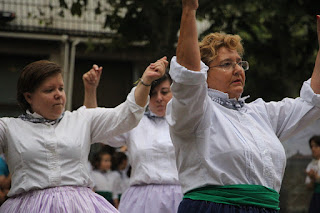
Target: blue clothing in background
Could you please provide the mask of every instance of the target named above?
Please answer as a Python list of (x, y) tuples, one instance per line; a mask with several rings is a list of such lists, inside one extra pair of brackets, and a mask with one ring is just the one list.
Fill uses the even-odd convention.
[(8, 176), (9, 174), (9, 172), (7, 164), (4, 159), (0, 157), (0, 175), (3, 175)]

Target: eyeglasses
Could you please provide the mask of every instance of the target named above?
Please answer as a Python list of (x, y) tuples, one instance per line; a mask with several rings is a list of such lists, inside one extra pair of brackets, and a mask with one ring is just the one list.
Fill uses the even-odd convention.
[(245, 71), (247, 71), (249, 68), (249, 63), (246, 61), (241, 61), (239, 62), (226, 62), (220, 65), (212, 66), (209, 68), (217, 67), (221, 68), (225, 71), (232, 71), (234, 70), (236, 65), (238, 65)]

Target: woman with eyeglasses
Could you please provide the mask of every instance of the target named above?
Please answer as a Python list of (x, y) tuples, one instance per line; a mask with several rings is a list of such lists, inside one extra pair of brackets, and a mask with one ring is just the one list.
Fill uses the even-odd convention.
[[(320, 117), (320, 53), (318, 53), (312, 78), (304, 83), (301, 90), (301, 97), (294, 99), (286, 98), (278, 102), (266, 102), (260, 99), (247, 104), (241, 96), (245, 83), (245, 72), (249, 67), (249, 63), (242, 60), (243, 48), (240, 36), (220, 33), (211, 33), (201, 41), (199, 47), (196, 23), (196, 11), (198, 7), (198, 0), (182, 0), (182, 13), (179, 39), (175, 57), (171, 61), (170, 72), (173, 82), (171, 87), (173, 98), (168, 104), (166, 118), (169, 124), (171, 136), (175, 149), (179, 179), (185, 196), (178, 209), (178, 213), (203, 212), (274, 213), (279, 211), (279, 192), (285, 168), (286, 160), (285, 152), (281, 142), (287, 139), (307, 125)], [(320, 23), (319, 18), (317, 23), (319, 43), (320, 43)]]

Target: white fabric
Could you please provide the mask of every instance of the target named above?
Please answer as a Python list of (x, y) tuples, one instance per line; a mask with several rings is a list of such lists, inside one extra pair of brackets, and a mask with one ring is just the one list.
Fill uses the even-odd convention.
[(124, 213), (176, 213), (183, 196), (181, 192), (181, 188), (180, 185), (156, 185), (151, 184), (147, 185), (132, 186), (127, 190), (125, 192), (122, 196), (120, 202), (119, 208), (119, 212)]
[(7, 160), (10, 172), (12, 175), (12, 184), (8, 196), (12, 196), (24, 192), (35, 189), (41, 189), (58, 186), (82, 186), (93, 187), (89, 174), (87, 164), (90, 147), (90, 143), (102, 142), (106, 142), (106, 139), (123, 133), (130, 130), (137, 125), (144, 112), (144, 107), (141, 107), (135, 103), (134, 88), (133, 88), (126, 101), (115, 108), (104, 108), (86, 109), (84, 106), (73, 112), (66, 111), (64, 117), (59, 123), (54, 125), (24, 121), (18, 118), (0, 118), (0, 153), (4, 152)]
[(129, 183), (130, 179), (129, 178), (126, 174), (126, 170), (122, 170), (120, 171), (114, 171), (112, 172), (114, 177), (113, 190), (113, 199), (118, 199), (120, 195), (122, 195), (129, 187)]
[(310, 81), (304, 82), (299, 98), (294, 99), (286, 98), (281, 101), (265, 103), (261, 98), (236, 110), (227, 108), (211, 100), (215, 97), (228, 99), (228, 94), (216, 90), (208, 89), (206, 81), (208, 67), (201, 62), (201, 72), (196, 72), (188, 70), (177, 63), (174, 56), (170, 66), (170, 74), (173, 80), (171, 88), (173, 96), (167, 107), (167, 120), (169, 124), (171, 137), (175, 148), (180, 181), (184, 193), (190, 190), (207, 185), (257, 184), (271, 188), (279, 192), (285, 168), (286, 160), (284, 149), (280, 141), (285, 140), (320, 117), (320, 96), (314, 93), (310, 86)]
[(130, 179), (130, 185), (153, 184), (179, 184), (177, 168), (176, 167), (174, 148), (170, 137), (168, 124), (164, 118), (155, 117), (149, 119), (145, 114), (137, 127), (128, 132), (109, 140), (109, 144), (116, 146), (128, 145), (128, 159), (132, 167)]
[[(320, 160), (313, 159), (308, 165), (306, 169), (306, 172), (310, 172), (310, 170), (312, 170), (316, 171), (318, 176), (320, 176)], [(311, 183), (311, 180), (309, 176), (307, 176), (305, 182), (307, 184)]]
[(94, 191), (97, 191), (110, 192), (114, 193), (113, 187), (115, 182), (116, 177), (117, 178), (114, 173), (110, 171), (104, 172), (102, 172), (98, 170), (92, 170), (91, 173), (91, 177), (94, 184)]

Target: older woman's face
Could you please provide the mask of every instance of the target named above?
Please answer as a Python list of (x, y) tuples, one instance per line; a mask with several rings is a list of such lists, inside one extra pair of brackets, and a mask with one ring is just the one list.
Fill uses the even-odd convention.
[(43, 81), (40, 85), (34, 92), (30, 93), (28, 92), (24, 94), (26, 101), (30, 104), (32, 111), (37, 113), (47, 119), (53, 120), (58, 119), (63, 112), (65, 108), (66, 98), (64, 87), (63, 79), (61, 74), (56, 74), (56, 75), (49, 77)]
[(170, 82), (171, 81), (167, 80), (165, 81), (164, 81), (154, 88), (154, 89), (151, 93), (150, 101), (149, 105), (149, 109), (155, 114), (160, 117), (161, 117), (165, 116), (167, 103), (171, 100), (172, 96), (171, 90), (170, 87)]
[(232, 50), (225, 47), (222, 47), (218, 50), (218, 54), (215, 60), (211, 62), (209, 72), (208, 70), (208, 75), (207, 79), (208, 87), (214, 89), (221, 91), (228, 94), (230, 98), (235, 98), (237, 99), (242, 95), (245, 84), (245, 72), (240, 66), (236, 65), (231, 71), (227, 71), (220, 67), (211, 67), (223, 64), (227, 62), (232, 62), (230, 63), (238, 62), (242, 60), (236, 50)]

